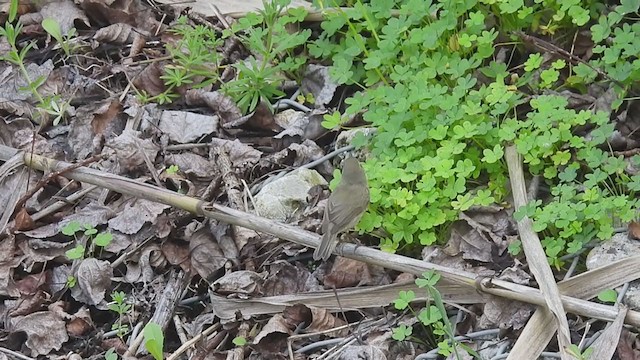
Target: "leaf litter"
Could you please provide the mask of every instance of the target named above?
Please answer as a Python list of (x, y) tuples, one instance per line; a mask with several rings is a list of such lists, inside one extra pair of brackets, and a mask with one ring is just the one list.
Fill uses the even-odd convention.
[[(67, 179), (63, 171), (16, 208), (27, 187), (42, 180), (42, 173), (9, 170), (1, 173), (0, 208), (5, 209), (0, 254), (0, 286), (4, 331), (2, 348), (32, 357), (62, 358), (67, 354), (98, 359), (111, 347), (126, 358), (138, 352), (131, 333), (120, 339), (113, 333), (114, 325), (124, 320), (133, 328), (151, 318), (165, 325), (165, 355), (176, 359), (188, 351), (197, 358), (282, 358), (295, 349), (297, 357), (323, 353), (322, 338), (338, 339), (330, 350), (343, 358), (411, 358), (428, 348), (392, 339), (393, 326), (416, 323), (413, 314), (392, 309), (400, 291), (416, 291), (415, 301), (425, 302), (424, 290), (412, 283), (421, 272), (399, 263), (385, 266), (340, 256), (325, 264), (312, 263), (308, 247), (281, 239), (267, 231), (259, 231), (197, 215), (156, 198), (140, 198), (99, 186), (74, 199), (73, 194), (88, 188), (92, 182)], [(0, 65), (1, 105), (0, 144), (74, 164), (97, 154), (90, 167), (106, 174), (120, 175), (198, 199), (223, 204), (317, 232), (328, 192), (326, 181), (305, 182), (283, 173), (315, 161), (321, 162), (303, 178), (331, 178), (333, 169), (331, 146), (336, 134), (319, 126), (327, 106), (335, 106), (338, 89), (324, 66), (310, 63), (298, 87), (315, 98), (314, 109), (305, 108), (291, 95), (292, 108), (273, 114), (272, 110), (290, 106), (284, 100), (274, 104), (260, 103), (245, 116), (234, 100), (210, 86), (194, 87), (190, 81), (175, 88), (182, 100), (174, 104), (142, 103), (135, 94), (157, 97), (168, 89), (161, 77), (172, 65), (164, 56), (163, 45), (175, 45), (180, 38), (168, 30), (179, 8), (158, 8), (136, 1), (117, 3), (95, 0), (63, 1), (20, 10), (26, 33), (37, 39), (43, 50), (35, 50), (26, 70), (44, 81), (39, 90), (45, 95), (57, 95), (67, 100), (66, 121), (56, 126), (28, 122), (39, 111), (25, 79), (5, 60)], [(522, 258), (512, 257), (505, 251), (518, 233), (508, 208), (478, 208), (465, 212), (452, 227), (451, 236), (444, 247), (425, 248), (422, 259), (456, 273), (473, 275), (470, 282), (487, 278), (537, 288)], [(468, 341), (477, 330), (499, 329), (506, 334), (501, 341), (527, 338), (533, 306), (521, 298), (486, 291), (485, 287), (465, 287), (446, 275), (438, 286), (451, 311), (457, 310), (459, 334)], [(602, 339), (617, 347), (621, 358), (638, 358), (636, 335), (621, 327), (627, 309), (621, 309)], [(580, 278), (557, 286), (567, 294), (589, 299), (599, 290), (633, 280), (638, 261), (627, 260), (627, 271), (611, 282), (605, 280), (616, 268), (600, 268), (597, 290), (568, 292), (565, 287), (589, 284)], [(83, 29), (71, 44), (83, 50), (63, 59), (60, 47), (39, 27), (43, 18), (56, 18), (64, 35), (73, 27)], [(611, 111), (612, 89), (593, 97), (565, 93), (574, 107), (593, 106)], [(229, 37), (218, 50), (227, 64), (243, 62), (248, 50)], [(108, 310), (116, 290), (124, 291), (134, 310), (122, 316)], [(631, 108), (619, 115), (625, 133), (634, 133), (635, 111)], [(219, 34), (232, 19), (215, 15), (205, 20)], [(375, 129), (343, 131), (336, 138), (338, 148), (360, 133)], [(590, 53), (592, 45), (582, 33), (574, 54)], [(269, 184), (286, 194), (274, 193), (270, 201), (259, 198)], [(64, 235), (63, 228), (76, 221), (83, 229), (72, 236)], [(70, 259), (68, 251), (80, 244), (87, 245), (80, 258)], [(97, 235), (109, 233), (114, 239), (105, 246), (97, 246)], [(184, 334), (198, 340), (197, 345), (183, 350)], [(232, 338), (247, 338), (249, 347), (234, 346)], [(552, 336), (547, 330), (547, 340), (535, 344), (542, 351)], [(203, 21), (194, 12), (188, 20), (197, 25)], [(222, 81), (233, 81), (234, 74), (220, 73)], [(377, 243), (365, 238), (359, 247)], [(482, 343), (467, 342), (477, 351)], [(542, 323), (546, 314), (533, 318)], [(356, 116), (349, 123), (362, 121)], [(269, 210), (282, 205), (274, 214)]]

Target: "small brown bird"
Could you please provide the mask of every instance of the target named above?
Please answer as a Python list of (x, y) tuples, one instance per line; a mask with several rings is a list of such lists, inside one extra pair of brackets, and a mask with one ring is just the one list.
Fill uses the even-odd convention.
[(324, 212), (322, 224), (323, 237), (320, 245), (314, 252), (313, 256), (314, 260), (328, 260), (336, 246), (338, 242), (338, 237), (339, 233), (349, 230), (357, 224), (369, 205), (370, 198), (366, 175), (359, 163), (355, 158), (347, 158), (344, 162), (341, 181), (329, 197)]

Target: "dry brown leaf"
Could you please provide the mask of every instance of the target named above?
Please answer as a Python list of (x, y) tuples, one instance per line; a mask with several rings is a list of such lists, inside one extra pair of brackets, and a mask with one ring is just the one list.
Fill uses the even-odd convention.
[(177, 154), (171, 154), (165, 157), (165, 163), (178, 166), (181, 173), (188, 175), (191, 179), (203, 181), (209, 181), (218, 173), (216, 165), (211, 161), (202, 156), (192, 153), (179, 153)]
[(304, 94), (311, 93), (314, 98), (314, 105), (317, 107), (324, 108), (324, 105), (328, 104), (333, 98), (338, 84), (332, 80), (329, 74), (329, 67), (316, 64), (309, 64), (305, 71), (304, 77), (302, 80), (301, 89)]
[(130, 198), (125, 201), (117, 215), (108, 221), (109, 227), (125, 234), (134, 234), (141, 230), (146, 223), (154, 223), (160, 214), (170, 207), (170, 206), (149, 200)]
[[(0, 110), (6, 113), (18, 116), (19, 117), (25, 116), (31, 117), (36, 111), (34, 107), (27, 102), (18, 100), (13, 101), (2, 98), (0, 98)], [(4, 132), (5, 135), (12, 134), (9, 132)], [(5, 144), (10, 144), (10, 142), (5, 142)]]
[(25, 240), (21, 239), (16, 243), (25, 256), (22, 265), (27, 272), (31, 272), (34, 266), (34, 265), (42, 263), (64, 255), (70, 243), (56, 241), (36, 239), (27, 239)]
[(14, 221), (16, 230), (23, 231), (32, 229), (35, 227), (35, 223), (24, 207), (19, 210), (18, 211), (15, 217)]
[(104, 26), (117, 23), (125, 23), (141, 29), (151, 33), (157, 28), (159, 24), (152, 11), (151, 7), (145, 7), (142, 2), (134, 0), (79, 0), (77, 2), (91, 20), (99, 26)]
[(102, 302), (105, 298), (106, 291), (111, 289), (111, 279), (113, 272), (110, 262), (92, 258), (88, 258), (81, 261), (75, 275), (77, 281), (76, 286), (71, 288), (71, 293), (74, 299), (82, 303), (89, 305), (96, 305)]
[(301, 266), (296, 266), (286, 261), (275, 261), (270, 268), (270, 273), (264, 284), (264, 295), (267, 296), (294, 294), (317, 290), (319, 286), (316, 279), (309, 273), (308, 269)]
[(103, 150), (103, 155), (109, 156), (110, 161), (114, 161), (117, 165), (117, 172), (122, 173), (128, 173), (147, 168), (146, 159), (153, 161), (156, 157), (160, 149), (151, 139), (141, 139), (141, 133), (137, 131), (126, 129), (118, 136), (106, 142), (107, 149)]
[(222, 126), (226, 129), (234, 129), (241, 128), (245, 129), (278, 132), (283, 129), (275, 122), (274, 116), (268, 106), (261, 102), (260, 102), (252, 114), (236, 119), (231, 119), (227, 122), (223, 122)]
[(23, 331), (28, 335), (25, 344), (31, 351), (32, 356), (47, 355), (53, 350), (57, 350), (61, 349), (62, 345), (69, 340), (64, 321), (55, 313), (51, 311), (43, 311), (34, 313), (24, 316), (11, 319), (12, 327), (14, 331)]
[(640, 350), (638, 344), (637, 334), (631, 332), (624, 327), (621, 332), (619, 341), (616, 349), (620, 360), (640, 360)]
[(150, 243), (143, 248), (137, 256), (131, 258), (126, 263), (127, 270), (125, 276), (126, 283), (132, 283), (142, 282), (147, 283), (153, 280), (155, 276), (154, 268), (161, 271), (165, 264), (166, 260), (162, 254), (158, 244)]
[(51, 275), (49, 270), (44, 272), (35, 274), (30, 274), (15, 282), (16, 286), (19, 290), (21, 294), (26, 295), (30, 295), (34, 294), (46, 284), (51, 281), (50, 280)]
[(67, 0), (51, 2), (44, 5), (40, 11), (40, 13), (43, 19), (52, 18), (59, 24), (63, 35), (67, 34), (71, 28), (75, 28), (75, 21), (80, 20), (86, 27), (90, 26), (89, 20), (85, 14), (71, 1)]
[[(0, 85), (3, 89), (2, 98), (12, 101), (26, 101), (33, 102), (33, 94), (30, 93), (28, 89), (28, 83), (22, 76), (20, 71), (16, 71), (12, 65), (7, 65), (9, 62), (5, 62), (4, 66), (0, 66)], [(52, 60), (48, 60), (40, 65), (30, 62), (26, 66), (26, 70), (32, 80), (41, 77), (46, 79), (53, 70), (54, 66)]]
[(535, 308), (531, 305), (522, 303), (515, 302), (512, 300), (492, 296), (484, 305), (483, 309), (483, 313), (479, 320), (478, 325), (479, 329), (486, 329), (494, 327), (498, 327), (501, 329), (513, 329), (518, 330), (525, 326)]
[(631, 239), (640, 240), (640, 223), (636, 222), (637, 221), (633, 221), (628, 224), (628, 235)]
[(13, 301), (6, 301), (5, 304), (7, 307), (9, 316), (14, 317), (26, 315), (33, 313), (33, 312), (41, 310), (46, 303), (46, 302), (50, 300), (50, 297), (45, 291), (39, 290), (33, 295), (29, 296), (22, 296), (19, 300)]
[(282, 314), (277, 314), (272, 317), (253, 340), (253, 344), (260, 346), (261, 351), (273, 352), (280, 348), (281, 348), (287, 337), (293, 333), (290, 325)]
[(135, 37), (140, 36), (134, 29), (133, 27), (127, 24), (117, 23), (102, 28), (97, 30), (93, 37), (94, 40), (102, 42), (117, 44), (121, 45), (131, 43)]
[(330, 272), (324, 276), (323, 282), (326, 288), (340, 288), (353, 287), (358, 285), (371, 284), (372, 280), (368, 264), (358, 261), (342, 257), (336, 257)]
[(196, 113), (184, 111), (164, 111), (161, 116), (159, 126), (160, 130), (164, 133), (168, 135), (171, 140), (178, 143), (187, 143), (195, 141), (203, 137), (214, 133), (218, 131), (218, 124), (219, 120), (217, 116), (213, 115), (204, 115)]
[(223, 124), (231, 122), (241, 118), (242, 116), (242, 112), (234, 101), (229, 97), (218, 91), (211, 91), (207, 92), (196, 89), (189, 89), (185, 95), (185, 100), (188, 105), (197, 106), (207, 105), (218, 116)]
[(189, 244), (191, 265), (203, 279), (212, 279), (216, 272), (224, 267), (227, 261), (227, 259), (222, 252), (215, 238), (206, 226), (202, 226), (196, 231), (188, 236)]
[(250, 166), (256, 164), (261, 158), (263, 154), (262, 152), (246, 144), (244, 144), (238, 140), (229, 140), (214, 138), (211, 142), (212, 147), (221, 147), (223, 151), (227, 154), (234, 168), (245, 169)]
[(174, 265), (180, 266), (183, 270), (188, 271), (191, 267), (190, 256), (188, 247), (186, 243), (176, 241), (169, 239), (161, 244), (161, 249), (162, 253), (167, 260), (169, 264)]
[(230, 294), (253, 295), (260, 295), (263, 281), (262, 276), (256, 272), (244, 270), (230, 272), (217, 280), (213, 284), (216, 293), (225, 295)]
[(461, 221), (456, 221), (452, 226), (450, 239), (443, 249), (445, 253), (451, 256), (462, 254), (463, 259), (479, 261), (487, 263), (491, 262), (492, 258), (492, 250), (493, 242), (476, 229), (470, 226), (467, 222)]
[[(345, 321), (331, 314), (328, 310), (314, 307), (310, 307), (311, 312), (312, 316), (312, 320), (310, 324), (306, 330), (309, 332), (318, 332), (327, 330), (332, 329), (343, 326), (347, 324)], [(328, 334), (330, 336), (339, 337), (346, 336), (349, 330), (348, 327)]]
[(161, 77), (164, 72), (165, 63), (158, 61), (152, 63), (141, 71), (132, 81), (133, 84), (138, 91), (143, 91), (152, 96), (156, 96), (162, 93), (167, 89)]
[(72, 314), (72, 318), (67, 324), (67, 330), (70, 335), (76, 337), (84, 336), (90, 331), (94, 329), (93, 321), (92, 321), (90, 312), (88, 308), (83, 306), (76, 313)]

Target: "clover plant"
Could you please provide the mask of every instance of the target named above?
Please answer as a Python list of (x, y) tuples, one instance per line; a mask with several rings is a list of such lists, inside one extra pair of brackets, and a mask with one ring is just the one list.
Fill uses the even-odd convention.
[[(509, 188), (507, 167), (503, 159), (505, 145), (513, 143), (523, 157), (528, 173), (542, 177), (549, 192), (516, 213), (532, 217), (551, 263), (561, 267), (560, 255), (577, 251), (593, 238), (605, 239), (611, 236), (614, 225), (632, 219), (638, 204), (634, 197), (640, 181), (625, 172), (626, 161), (620, 156), (614, 156), (606, 141), (614, 130), (607, 113), (573, 109), (557, 91), (564, 87), (589, 84), (598, 74), (593, 68), (607, 62), (603, 55), (590, 65), (569, 63), (574, 59), (546, 59), (545, 54), (524, 46), (517, 32), (552, 36), (574, 26), (586, 26), (602, 13), (603, 7), (594, 1), (536, 1), (526, 5), (521, 1), (480, 0), (448, 1), (413, 0), (387, 1), (353, 2), (353, 8), (328, 13), (321, 26), (324, 31), (308, 49), (312, 57), (333, 59), (331, 75), (340, 83), (358, 86), (361, 90), (345, 100), (345, 112), (326, 115), (323, 125), (331, 128), (339, 126), (343, 120), (359, 113), (377, 130), (372, 139), (354, 138), (356, 146), (369, 146), (372, 157), (365, 165), (370, 184), (372, 204), (358, 226), (365, 233), (383, 227), (389, 235), (380, 240), (383, 249), (393, 251), (416, 244), (427, 245), (446, 240), (448, 226), (464, 211), (476, 206), (504, 203)], [(616, 82), (610, 82), (622, 96), (635, 78), (634, 63), (615, 60), (606, 70)], [(620, 54), (632, 55), (636, 25), (625, 24), (611, 31)], [(619, 20), (617, 14), (637, 11), (637, 6), (625, 2), (598, 22)], [(524, 55), (519, 64), (497, 59), (498, 50), (504, 49)], [(630, 67), (630, 76), (621, 76), (621, 69)], [(601, 33), (598, 38), (606, 48), (606, 37)]]

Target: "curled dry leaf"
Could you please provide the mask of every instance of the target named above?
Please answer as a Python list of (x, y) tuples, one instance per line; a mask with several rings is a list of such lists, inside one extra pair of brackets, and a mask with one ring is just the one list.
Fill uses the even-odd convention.
[(65, 242), (61, 243), (59, 241), (35, 239), (29, 239), (27, 240), (22, 240), (18, 242), (18, 246), (25, 256), (22, 265), (24, 270), (28, 272), (32, 271), (34, 265), (42, 263), (64, 255), (70, 244)]
[(188, 271), (191, 267), (189, 249), (184, 242), (176, 241), (172, 239), (169, 239), (161, 244), (161, 250), (167, 262), (172, 265), (176, 265), (181, 267), (184, 271)]
[(158, 24), (150, 8), (144, 7), (143, 3), (138, 1), (93, 0), (79, 0), (77, 2), (87, 15), (97, 24), (103, 26), (116, 23), (125, 23), (134, 26), (150, 32), (155, 30), (154, 25)]
[(65, 342), (69, 340), (65, 325), (65, 321), (52, 311), (42, 311), (33, 313), (25, 316), (11, 319), (12, 327), (14, 331), (25, 331), (27, 338), (25, 344), (31, 351), (31, 356), (47, 355), (53, 350), (59, 350)]
[(43, 6), (40, 12), (43, 19), (51, 18), (57, 22), (63, 35), (66, 35), (70, 29), (75, 27), (76, 20), (80, 21), (88, 28), (90, 24), (89, 20), (83, 11), (82, 11), (75, 5), (73, 1), (65, 0), (62, 1), (50, 2)]
[(133, 84), (138, 91), (144, 92), (151, 96), (156, 96), (162, 93), (167, 89), (161, 77), (164, 72), (165, 63), (160, 61), (155, 61), (142, 70), (132, 81)]
[(242, 118), (242, 112), (233, 100), (229, 97), (218, 91), (212, 91), (206, 92), (196, 89), (189, 89), (185, 95), (185, 100), (188, 105), (198, 106), (206, 105), (207, 106), (218, 115), (224, 125), (225, 124), (238, 119)]
[[(24, 116), (31, 117), (35, 114), (36, 109), (32, 105), (25, 101), (18, 100), (14, 101), (8, 100), (4, 98), (0, 98), (0, 111), (13, 115), (20, 117)], [(9, 132), (3, 132), (6, 134), (12, 134)], [(7, 144), (10, 142), (5, 142), (3, 143)]]
[(271, 352), (276, 351), (281, 346), (278, 344), (284, 342), (288, 336), (292, 334), (292, 330), (282, 314), (276, 314), (271, 318), (254, 339), (253, 344), (260, 346), (260, 349), (265, 352)]
[[(156, 157), (160, 149), (151, 139), (141, 139), (140, 136), (141, 133), (137, 131), (126, 129), (118, 136), (106, 142), (107, 148), (104, 153), (109, 155), (115, 155), (116, 162), (119, 167), (119, 171), (123, 173), (133, 172), (142, 168), (146, 168), (146, 159), (153, 161)], [(109, 157), (113, 159), (114, 156)]]
[(628, 233), (629, 238), (637, 240), (640, 240), (640, 223), (636, 222), (637, 221), (633, 221), (629, 223), (628, 228)]
[(126, 262), (126, 266), (127, 270), (125, 276), (126, 283), (135, 283), (140, 282), (147, 283), (153, 280), (156, 276), (154, 269), (162, 270), (166, 264), (166, 260), (162, 254), (158, 244), (154, 243), (150, 243), (143, 248), (140, 252)]
[[(311, 312), (312, 316), (312, 320), (310, 324), (306, 330), (309, 332), (316, 332), (328, 330), (340, 327), (346, 325), (345, 321), (332, 315), (328, 310), (320, 308), (310, 307)], [(346, 329), (337, 330), (328, 334), (328, 336), (340, 337), (348, 335), (349, 328), (344, 328)]]
[[(18, 71), (10, 71), (14, 67), (7, 65), (0, 74), (0, 85), (3, 89), (2, 98), (12, 101), (28, 101), (35, 104), (33, 96), (29, 90), (27, 81), (20, 75)], [(54, 66), (52, 60), (48, 60), (40, 65), (31, 62), (26, 65), (26, 70), (33, 80), (41, 77), (46, 79), (53, 70)]]
[(207, 227), (202, 227), (189, 237), (189, 244), (191, 264), (193, 268), (203, 279), (212, 279), (217, 272), (224, 267), (227, 260), (215, 239)]
[(223, 295), (233, 294), (250, 295), (259, 295), (261, 292), (262, 284), (264, 280), (261, 275), (252, 271), (242, 270), (229, 273), (214, 282), (213, 286), (216, 292)]
[(28, 213), (25, 208), (21, 208), (16, 215), (14, 221), (15, 225), (15, 229), (21, 231), (33, 229), (35, 227), (35, 223), (31, 217)]
[(117, 215), (108, 221), (109, 227), (125, 234), (134, 234), (141, 230), (145, 223), (155, 223), (157, 217), (171, 206), (143, 199), (130, 198), (125, 202)]
[(231, 121), (225, 122), (224, 121), (222, 126), (226, 129), (232, 129), (241, 128), (255, 130), (266, 130), (274, 132), (282, 131), (282, 129), (275, 121), (274, 116), (266, 105), (262, 102), (260, 102), (252, 114), (234, 119), (228, 119)]
[(51, 280), (51, 274), (50, 270), (48, 270), (43, 272), (35, 274), (31, 274), (24, 277), (16, 282), (16, 286), (22, 295), (29, 295), (34, 294), (38, 291), (42, 289), (47, 290), (49, 284)]
[[(112, 338), (106, 339), (103, 339), (100, 345), (102, 349), (106, 351), (112, 348), (119, 354), (123, 354), (127, 351), (128, 347), (126, 343), (120, 338), (116, 337)], [(129, 360), (131, 357), (127, 358), (125, 359)]]
[(198, 180), (211, 180), (217, 172), (217, 168), (213, 162), (199, 155), (190, 152), (188, 153), (171, 154), (165, 157), (165, 164), (176, 165), (180, 170), (180, 172), (185, 174), (193, 179), (194, 177)]
[(228, 155), (233, 167), (244, 169), (249, 166), (256, 164), (262, 157), (263, 153), (248, 145), (244, 144), (237, 139), (233, 140), (228, 140), (216, 138), (211, 139), (211, 148), (217, 147), (221, 147), (224, 152)]
[(277, 352), (279, 347), (283, 341), (296, 330), (299, 326), (310, 323), (312, 316), (312, 310), (306, 306), (301, 304), (291, 306), (287, 306), (281, 314), (276, 314), (267, 324), (258, 335), (254, 338), (254, 344), (258, 345), (260, 350), (271, 352)]
[(640, 343), (638, 339), (638, 334), (632, 332), (625, 328), (623, 328), (620, 335), (620, 339), (617, 346), (617, 352), (620, 360), (636, 360), (640, 359)]
[(77, 312), (73, 314), (71, 320), (67, 324), (67, 330), (70, 335), (76, 337), (84, 336), (85, 335), (94, 328), (93, 321), (90, 314), (89, 309), (83, 306)]
[(468, 224), (466, 221), (456, 221), (451, 228), (451, 235), (446, 245), (443, 250), (448, 255), (453, 256), (461, 254), (464, 260), (473, 260), (488, 263), (492, 261), (492, 252), (493, 242), (482, 232)]
[(361, 280), (365, 281), (369, 281), (370, 279), (369, 271), (366, 263), (337, 256), (335, 260), (330, 272), (325, 275), (323, 281), (326, 288), (342, 288), (356, 286)]
[(302, 293), (310, 291), (316, 290), (318, 286), (317, 281), (309, 272), (306, 268), (299, 266), (295, 266), (286, 261), (275, 261), (271, 266), (269, 275), (264, 284), (264, 296), (270, 296), (292, 294)]
[(100, 260), (93, 258), (88, 258), (81, 261), (76, 272), (75, 276), (77, 280), (77, 285), (70, 289), (73, 298), (82, 303), (89, 305), (98, 305), (104, 300), (106, 291), (111, 288), (111, 278), (113, 275), (113, 270), (109, 262)]
[(39, 290), (31, 295), (27, 296), (23, 296), (17, 301), (12, 300), (10, 301), (5, 301), (5, 305), (7, 306), (8, 313), (10, 317), (16, 317), (26, 315), (41, 310), (44, 305), (50, 300), (50, 297), (45, 291)]
[(94, 40), (102, 42), (117, 44), (121, 45), (126, 44), (133, 42), (134, 38), (141, 36), (134, 29), (133, 27), (127, 24), (117, 23), (97, 30), (93, 37)]
[[(514, 302), (511, 300), (490, 296), (490, 300), (484, 304), (483, 313), (478, 322), (478, 328), (485, 329), (493, 326), (497, 326), (502, 329), (513, 329), (517, 330), (522, 328), (527, 322), (535, 307), (528, 304)], [(523, 285), (527, 285), (532, 277), (522, 269), (516, 267), (512, 267), (504, 270), (498, 277), (500, 279)]]
[(171, 140), (178, 143), (187, 143), (198, 140), (203, 137), (217, 132), (219, 120), (217, 116), (205, 115), (183, 111), (164, 111), (161, 116), (159, 126), (160, 130), (164, 133), (168, 135)]

